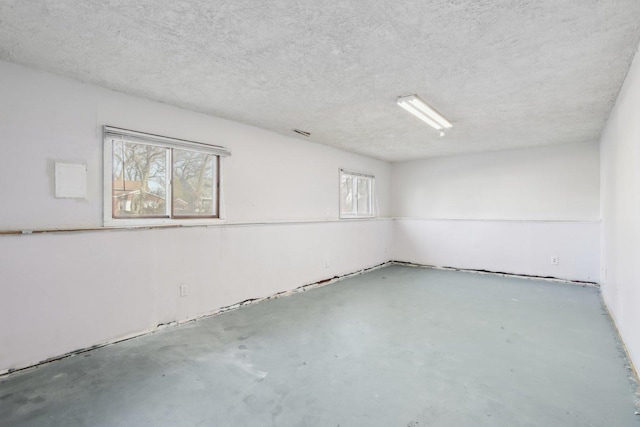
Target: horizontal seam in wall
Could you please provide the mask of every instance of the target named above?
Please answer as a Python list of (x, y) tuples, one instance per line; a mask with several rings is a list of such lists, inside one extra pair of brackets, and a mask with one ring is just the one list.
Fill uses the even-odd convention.
[(414, 217), (391, 217), (395, 221), (405, 220), (418, 221), (438, 221), (442, 222), (446, 221), (459, 222), (494, 222), (517, 223), (581, 223), (598, 224), (602, 223), (601, 219), (587, 220), (578, 220), (556, 219), (486, 219), (464, 218), (436, 218)]
[(267, 226), (298, 225), (335, 223), (340, 224), (345, 224), (363, 222), (378, 222), (391, 221), (393, 218), (350, 218), (348, 219), (322, 220), (273, 221), (257, 222), (225, 222), (217, 224), (198, 224), (190, 225), (186, 224), (172, 225), (149, 225), (118, 227), (69, 228), (20, 229), (0, 231), (0, 236), (8, 236), (58, 233), (80, 233), (110, 231), (126, 231), (141, 230), (164, 229), (189, 228), (217, 228), (234, 227)]
[(297, 225), (313, 224), (340, 223), (344, 224), (361, 222), (380, 221), (432, 221), (443, 222), (447, 221), (458, 222), (492, 222), (515, 223), (557, 223), (588, 224), (600, 224), (602, 220), (552, 220), (522, 219), (478, 219), (444, 218), (398, 217), (379, 217), (377, 218), (357, 218), (322, 220), (291, 220), (275, 221), (253, 222), (223, 222), (216, 224), (196, 224), (192, 225), (184, 224), (174, 225), (170, 224), (166, 225), (149, 225), (117, 227), (64, 228), (18, 229), (0, 230), (0, 236), (8, 236), (57, 233), (80, 233), (110, 231), (121, 231), (182, 228), (204, 228), (260, 226)]

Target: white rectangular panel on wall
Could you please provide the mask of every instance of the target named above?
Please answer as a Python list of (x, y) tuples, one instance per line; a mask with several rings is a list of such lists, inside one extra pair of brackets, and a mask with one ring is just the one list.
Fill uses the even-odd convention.
[(75, 164), (61, 163), (55, 162), (55, 198), (73, 198), (86, 199), (86, 184), (87, 174), (86, 165), (82, 164)]

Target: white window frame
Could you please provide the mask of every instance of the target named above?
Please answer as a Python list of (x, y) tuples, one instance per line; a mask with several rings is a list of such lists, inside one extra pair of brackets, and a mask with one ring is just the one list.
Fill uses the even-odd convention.
[[(122, 129), (109, 126), (103, 126), (103, 154), (104, 158), (103, 183), (103, 222), (105, 227), (127, 227), (173, 225), (211, 225), (225, 223), (223, 188), (223, 159), (231, 154), (225, 147), (178, 139)], [(113, 181), (113, 141), (122, 141), (137, 144), (144, 144), (152, 146), (201, 152), (215, 155), (218, 159), (217, 177), (218, 215), (214, 217), (164, 218), (114, 218), (112, 207)], [(172, 203), (170, 192), (166, 197), (166, 204)], [(168, 163), (167, 168), (174, 167)]]
[[(353, 171), (344, 169), (339, 169), (338, 191), (339, 195), (339, 218), (344, 219), (374, 218), (376, 209), (375, 188), (375, 178), (374, 174)], [(354, 187), (352, 191), (355, 193), (354, 203), (356, 203), (356, 213), (343, 213), (343, 201), (342, 188), (341, 184), (343, 175), (348, 175), (353, 177), (364, 178), (368, 179), (370, 182), (369, 202), (370, 201), (370, 213), (357, 213), (358, 210), (357, 205), (357, 187)], [(356, 184), (357, 180), (355, 180)]]

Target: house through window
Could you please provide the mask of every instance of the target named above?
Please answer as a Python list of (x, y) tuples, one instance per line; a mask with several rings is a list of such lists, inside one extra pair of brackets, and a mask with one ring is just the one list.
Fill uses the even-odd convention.
[(110, 212), (105, 212), (105, 222), (132, 219), (167, 220), (201, 218), (220, 218), (220, 175), (221, 157), (229, 155), (228, 151), (221, 147), (105, 127), (105, 171), (111, 172), (104, 178), (111, 183), (108, 193), (110, 201), (106, 203), (107, 196), (105, 193), (105, 207), (110, 208)]

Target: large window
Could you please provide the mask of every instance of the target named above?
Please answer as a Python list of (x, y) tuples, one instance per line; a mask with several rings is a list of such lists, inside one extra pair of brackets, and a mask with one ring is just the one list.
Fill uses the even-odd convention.
[(374, 217), (374, 189), (375, 179), (373, 175), (340, 170), (340, 218)]
[(207, 219), (220, 219), (220, 205), (221, 157), (229, 155), (228, 151), (222, 147), (134, 132), (105, 126), (104, 132), (105, 144), (105, 224), (110, 225), (170, 223), (182, 220)]

